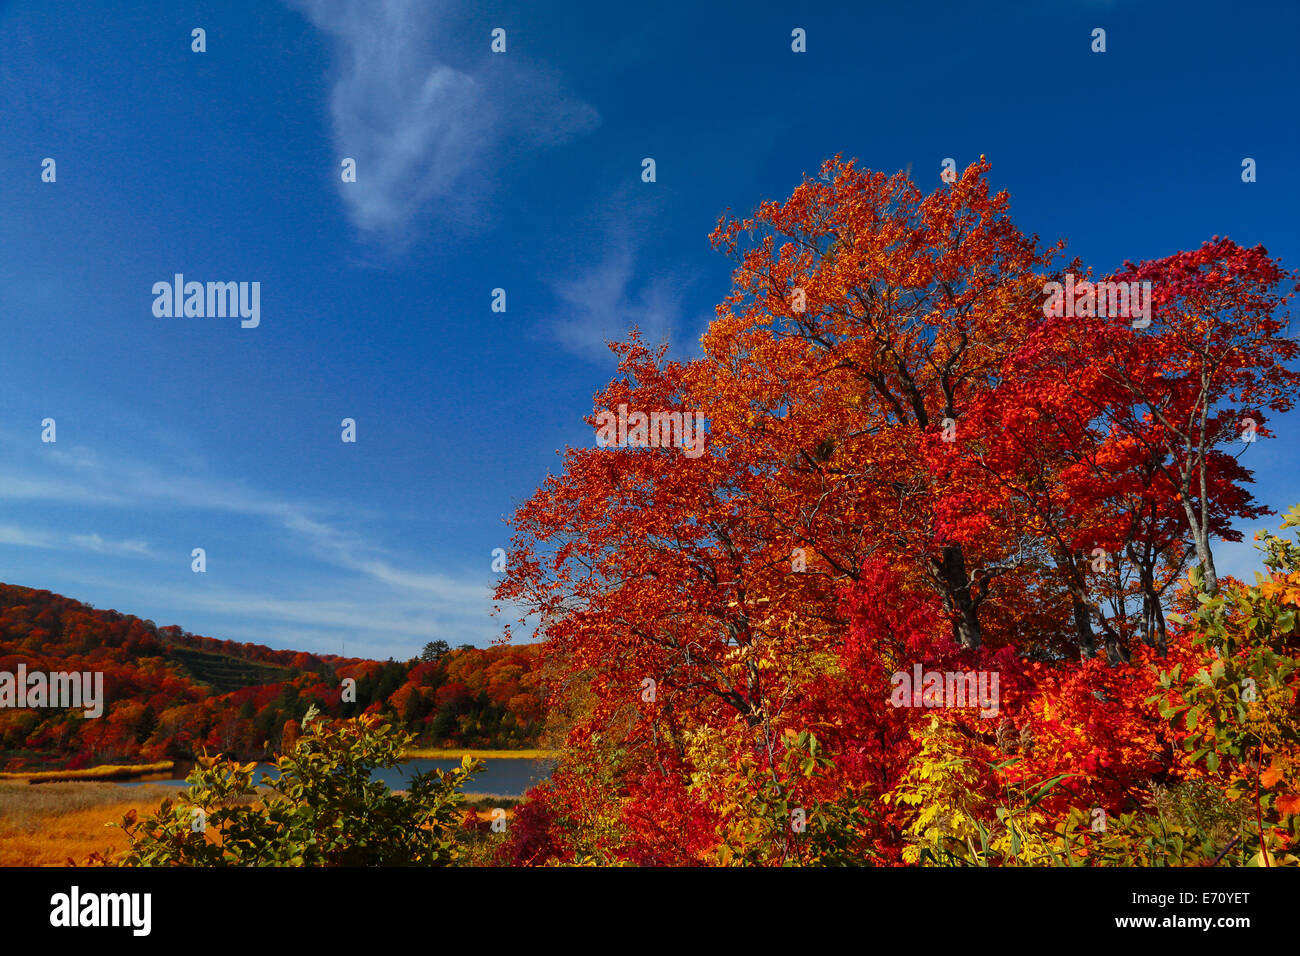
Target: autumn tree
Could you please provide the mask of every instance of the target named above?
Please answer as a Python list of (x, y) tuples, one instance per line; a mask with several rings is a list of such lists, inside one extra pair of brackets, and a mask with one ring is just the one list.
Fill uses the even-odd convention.
[(1157, 454), (1187, 520), (1207, 593), (1216, 594), (1219, 585), (1210, 542), (1215, 532), (1216, 513), (1212, 482), (1212, 459), (1219, 446), (1236, 441), (1247, 443), (1270, 434), (1263, 421), (1264, 410), (1281, 413), (1293, 408), (1300, 372), (1290, 366), (1300, 355), (1300, 343), (1287, 335), (1287, 304), (1297, 290), (1297, 275), (1281, 268), (1262, 246), (1246, 249), (1228, 239), (1216, 237), (1198, 249), (1127, 267), (1113, 278), (1122, 282), (1150, 282), (1152, 291), (1152, 333), (1134, 336), (1131, 348), (1117, 354), (1106, 370), (1111, 381), (1142, 414), (1127, 423), (1131, 436)]
[[(1166, 629), (1162, 603), (1192, 552), (1214, 579), (1208, 539), (1232, 537), (1232, 520), (1261, 513), (1246, 489), (1250, 473), (1222, 448), (1231, 420), (1289, 409), (1296, 383), (1280, 317), (1284, 273), (1262, 253), (1219, 244), (1117, 274), (1112, 280), (1156, 282), (1151, 330), (1133, 328), (1127, 315), (1045, 315), (1044, 292), (1060, 273), (1060, 244), (1045, 248), (1011, 223), (1008, 197), (991, 189), (985, 160), (926, 195), (910, 182), (833, 159), (782, 202), (765, 202), (748, 218), (724, 217), (710, 238), (736, 262), (732, 286), (693, 361), (675, 362), (637, 336), (613, 345), (620, 366), (588, 417), (595, 443), (565, 450), (561, 465), (514, 515), (511, 559), (496, 596), (542, 635), (549, 709), (567, 733), (567, 759), (539, 798), (522, 854), (642, 862), (789, 862), (901, 855), (903, 833), (923, 837), (949, 810), (924, 804), (933, 762), (958, 745), (963, 772), (939, 790), (949, 803), (967, 787), (1060, 785), (1062, 797), (1033, 794), (1009, 807), (971, 799), (972, 827), (1001, 826), (991, 844), (1004, 859), (1021, 860), (1007, 813), (1028, 833), (1073, 796), (1120, 810), (1151, 780), (1180, 784), (1193, 772), (1176, 751), (1180, 733), (1159, 715), (1153, 659), (1187, 660), (1186, 640)], [(1001, 674), (1006, 727), (967, 712), (931, 715), (899, 708), (887, 692), (896, 672), (915, 665)], [(702, 445), (611, 439), (600, 422), (631, 414), (708, 423)], [(439, 704), (513, 693), (517, 677), (508, 665), (474, 674), (449, 673)], [(794, 839), (785, 814), (815, 808), (818, 846)], [(1038, 860), (1058, 851), (1050, 834), (1036, 833)], [(1018, 770), (998, 765), (997, 753), (1015, 754)]]
[[(1005, 357), (1028, 333), (1042, 293), (1040, 273), (1054, 253), (1018, 231), (1009, 219), (1009, 197), (989, 189), (984, 159), (926, 196), (901, 173), (889, 177), (834, 160), (824, 165), (821, 178), (807, 178), (784, 203), (764, 202), (752, 218), (723, 220), (712, 236), (715, 245), (739, 259), (733, 288), (703, 343), (713, 369), (720, 377), (715, 429), (746, 426), (780, 458), (782, 476), (806, 502), (817, 502), (804, 524), (804, 542), (847, 579), (853, 579), (866, 552), (860, 545), (844, 547), (844, 538), (872, 542), (913, 558), (944, 602), (958, 643), (971, 648), (984, 642), (978, 613), (997, 577), (1019, 561), (1015, 549), (964, 544), (934, 520), (934, 502), (945, 493), (946, 477), (927, 468), (925, 449), (933, 441), (952, 440), (972, 402), (1000, 382)], [(841, 526), (831, 535), (817, 533), (838, 520)], [(872, 513), (869, 525), (857, 516)]]

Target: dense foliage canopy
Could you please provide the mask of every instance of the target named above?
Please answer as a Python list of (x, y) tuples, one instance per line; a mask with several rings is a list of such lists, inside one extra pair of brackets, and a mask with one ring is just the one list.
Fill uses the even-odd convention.
[[(1098, 276), (1013, 225), (1008, 195), (991, 191), (984, 159), (927, 195), (901, 174), (888, 176), (833, 159), (783, 201), (720, 222), (711, 240), (736, 262), (732, 289), (703, 340), (703, 358), (679, 363), (635, 336), (616, 345), (620, 373), (596, 398), (591, 426), (638, 411), (651, 423), (701, 413), (708, 426), (703, 455), (636, 432), (565, 452), (563, 465), (515, 514), (512, 560), (497, 598), (540, 619), (553, 669), (551, 710), (572, 716), (566, 756), (551, 782), (533, 793), (504, 852), (514, 862), (751, 863), (1294, 862), (1296, 845), (1296, 551), (1274, 541), (1267, 581), (1252, 588), (1218, 574), (1211, 543), (1241, 539), (1233, 523), (1269, 512), (1251, 496), (1247, 453), (1297, 397), (1299, 345), (1286, 331), (1296, 280), (1266, 253), (1216, 236), (1199, 248)], [(1062, 288), (1075, 292), (1068, 309), (1052, 307)]]

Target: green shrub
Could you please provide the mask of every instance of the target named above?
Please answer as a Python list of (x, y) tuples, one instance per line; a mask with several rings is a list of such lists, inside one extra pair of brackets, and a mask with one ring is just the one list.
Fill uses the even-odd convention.
[(417, 775), (406, 792), (395, 792), (371, 777), (372, 769), (394, 767), (413, 739), (370, 715), (339, 721), (317, 720), (314, 706), (303, 721), (302, 736), (276, 762), (278, 780), (263, 775), (261, 791), (252, 781), (255, 765), (205, 756), (187, 779), (190, 788), (176, 800), (166, 799), (150, 817), (138, 820), (133, 810), (122, 821), (130, 846), (119, 863), (130, 866), (190, 865), (195, 866), (443, 866), (456, 863), (461, 851), (457, 837), (464, 784), (483, 762), (466, 757), (458, 770)]

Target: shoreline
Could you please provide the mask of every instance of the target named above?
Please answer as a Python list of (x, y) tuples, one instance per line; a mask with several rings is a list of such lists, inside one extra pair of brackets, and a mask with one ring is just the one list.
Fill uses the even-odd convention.
[(533, 760), (558, 759), (561, 751), (536, 748), (512, 750), (498, 750), (475, 748), (414, 748), (402, 752), (400, 756), (403, 760), (418, 759), (455, 759), (467, 756), (484, 759), (529, 759)]
[[(107, 764), (75, 770), (59, 770), (20, 772), (0, 772), (0, 782), (37, 784), (65, 782), (112, 782), (133, 781), (137, 782), (166, 781), (177, 777), (184, 778), (194, 767), (194, 762), (189, 760), (170, 760), (146, 764), (121, 765)], [(487, 760), (507, 759), (532, 760), (555, 760), (559, 758), (559, 751), (536, 748), (512, 750), (497, 750), (477, 748), (415, 748), (401, 752), (400, 759), (404, 761), (421, 759), (452, 760), (468, 757)], [(273, 760), (260, 760), (256, 763), (273, 763)]]
[(176, 772), (177, 762), (169, 760), (146, 764), (120, 765), (108, 764), (74, 770), (58, 770), (23, 772), (0, 772), (0, 782), (8, 782), (33, 784), (68, 782), (115, 782), (121, 780), (134, 780), (160, 775), (159, 779), (167, 779), (166, 775)]

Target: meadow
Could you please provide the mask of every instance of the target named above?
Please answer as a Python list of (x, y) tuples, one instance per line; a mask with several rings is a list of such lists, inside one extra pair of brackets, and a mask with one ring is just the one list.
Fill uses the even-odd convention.
[[(176, 794), (176, 787), (150, 784), (128, 789), (106, 781), (75, 781), (32, 784), (11, 780), (0, 781), (0, 867), (81, 865), (96, 851), (109, 858), (127, 848), (128, 842), (122, 830), (114, 826), (132, 809), (142, 818), (156, 811), (162, 799)], [(484, 823), (492, 821), (492, 810), (504, 809), (508, 820), (512, 818), (521, 798), (507, 795), (467, 793), (465, 805)]]
[(97, 850), (107, 855), (126, 849), (127, 842), (122, 831), (107, 824), (119, 821), (132, 808), (143, 815), (156, 809), (162, 798), (176, 793), (174, 788), (151, 785), (128, 789), (107, 782), (85, 781), (44, 783), (37, 785), (7, 780), (0, 782), (0, 866), (63, 866), (70, 860), (80, 863)]

